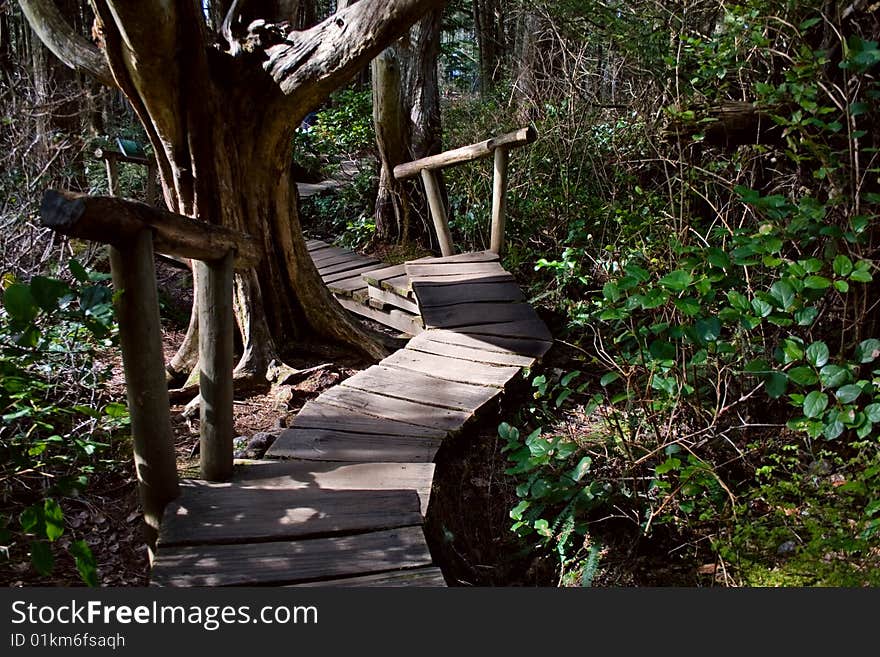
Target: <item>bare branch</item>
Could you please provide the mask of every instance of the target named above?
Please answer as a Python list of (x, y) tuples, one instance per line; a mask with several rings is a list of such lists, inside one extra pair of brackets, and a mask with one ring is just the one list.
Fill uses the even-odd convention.
[(402, 34), (424, 14), (445, 4), (445, 0), (361, 0), (338, 12), (309, 30), (289, 33), (284, 43), (267, 48), (268, 60), (265, 67), (284, 93), (295, 95), (296, 108), (293, 114), (305, 113), (366, 64), (396, 37)]
[(86, 72), (104, 84), (110, 86), (117, 86), (104, 55), (97, 47), (75, 31), (62, 15), (52, 0), (19, 0), (23, 13), (31, 27), (50, 51), (69, 67)]

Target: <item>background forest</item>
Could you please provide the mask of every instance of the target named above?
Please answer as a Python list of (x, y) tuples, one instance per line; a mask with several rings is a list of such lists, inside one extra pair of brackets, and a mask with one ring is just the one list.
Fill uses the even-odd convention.
[[(480, 436), (480, 445), (458, 453), (489, 486), (462, 525), (442, 515), (433, 522), (447, 568), (462, 581), (479, 584), (640, 585), (880, 585), (880, 329), (877, 324), (880, 173), (878, 118), (880, 15), (876, 2), (686, 0), (678, 2), (452, 0), (441, 15), (427, 18), (306, 121), (294, 138), (296, 173), (300, 181), (341, 180), (340, 186), (300, 201), (306, 233), (401, 261), (436, 246), (420, 190), (397, 186), (386, 173), (394, 164), (534, 124), (540, 138), (511, 157), (505, 268), (513, 272), (558, 339), (546, 368), (531, 373), (521, 395), (506, 405), (506, 421)], [(30, 30), (17, 3), (0, 1), (0, 271), (4, 310), (0, 311), (0, 575), (5, 583), (139, 584), (144, 552), (126, 543), (112, 551), (120, 533), (136, 534), (126, 410), (119, 390), (111, 293), (101, 250), (64, 241), (38, 226), (38, 198), (49, 187), (107, 194), (104, 167), (92, 154), (122, 138), (144, 143), (143, 131), (122, 96), (71, 71), (49, 54)], [(477, 164), (445, 171), (444, 184), (454, 241), (461, 252), (488, 248), (492, 167)], [(145, 168), (122, 167), (119, 194), (143, 199), (147, 185)], [(56, 6), (85, 35), (93, 20), (86, 2), (60, 0)], [(304, 2), (298, 19), (307, 24), (330, 14), (336, 3)], [(168, 331), (185, 329), (188, 315), (164, 298)], [(389, 61), (399, 69), (399, 92), (388, 93)]]

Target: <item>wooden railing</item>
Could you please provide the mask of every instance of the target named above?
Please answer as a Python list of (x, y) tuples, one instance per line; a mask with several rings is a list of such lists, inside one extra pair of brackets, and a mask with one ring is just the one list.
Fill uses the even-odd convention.
[(506, 217), (506, 199), (508, 180), (509, 150), (532, 143), (537, 137), (537, 131), (530, 126), (513, 132), (470, 145), (413, 161), (396, 166), (393, 171), (395, 179), (402, 180), (421, 174), (435, 228), (443, 257), (453, 255), (454, 249), (447, 216), (436, 176), (434, 171), (494, 155), (493, 199), (491, 225), (490, 250), (500, 254), (504, 244), (504, 236)]
[(108, 244), (127, 391), (135, 465), (151, 551), (154, 547), (165, 505), (178, 496), (178, 481), (163, 350), (154, 260), (154, 252), (193, 260), (199, 316), (200, 456), (201, 477), (213, 482), (230, 479), (233, 467), (233, 270), (255, 266), (260, 258), (259, 245), (249, 236), (162, 210), (140, 202), (113, 197), (94, 197), (49, 189), (43, 196), (40, 213), (43, 225), (67, 236)]

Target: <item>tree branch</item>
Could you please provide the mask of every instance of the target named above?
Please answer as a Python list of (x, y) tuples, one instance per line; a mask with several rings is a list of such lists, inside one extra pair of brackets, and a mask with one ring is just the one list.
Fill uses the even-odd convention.
[(75, 31), (62, 15), (52, 0), (19, 0), (22, 11), (31, 27), (48, 49), (65, 64), (71, 68), (84, 71), (106, 85), (113, 87), (117, 86), (104, 55), (97, 47)]
[(361, 0), (338, 12), (309, 30), (289, 33), (284, 43), (266, 48), (268, 59), (264, 66), (285, 94), (292, 94), (291, 99), (295, 104), (292, 112), (293, 118), (300, 118), (364, 66), (389, 43), (402, 34), (424, 14), (445, 4), (445, 0)]

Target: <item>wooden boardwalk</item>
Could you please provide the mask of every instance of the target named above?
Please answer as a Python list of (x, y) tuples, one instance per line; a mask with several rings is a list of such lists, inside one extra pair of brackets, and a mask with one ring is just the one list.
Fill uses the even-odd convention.
[(403, 349), (309, 401), (266, 454), (266, 460), (238, 464), (232, 482), (182, 481), (181, 497), (166, 508), (151, 583), (166, 586), (277, 585), (372, 586), (445, 586), (442, 574), (434, 564), (422, 530), (434, 474), (433, 460), (443, 440), (461, 431), (467, 423), (498, 400), (508, 384), (545, 354), (553, 341), (548, 329), (524, 299), (513, 278), (490, 252), (421, 259), (393, 267), (320, 241), (309, 241), (308, 249), (325, 283), (348, 310), (413, 336)]

